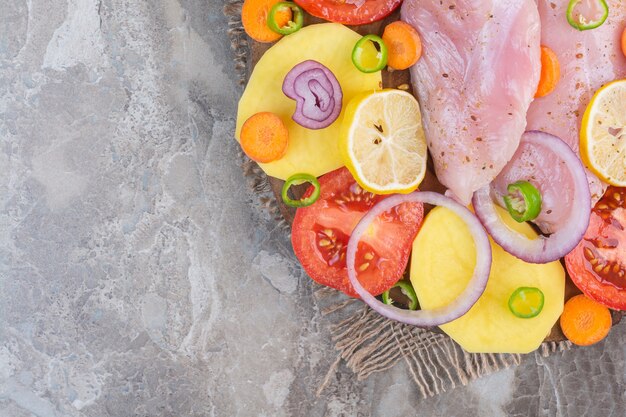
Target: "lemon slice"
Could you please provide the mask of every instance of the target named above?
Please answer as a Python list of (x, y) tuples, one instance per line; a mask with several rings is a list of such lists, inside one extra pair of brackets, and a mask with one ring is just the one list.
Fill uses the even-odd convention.
[(416, 99), (409, 93), (399, 90), (390, 89), (357, 96), (347, 106), (341, 129), (341, 152), (346, 165), (361, 187), (375, 194), (407, 193), (415, 190), (424, 178), (427, 164), (427, 148), (419, 105)]
[(586, 166), (604, 181), (612, 185), (622, 187), (626, 186), (626, 80), (619, 80), (608, 84), (597, 91), (588, 106), (583, 117), (581, 129), (581, 157)]

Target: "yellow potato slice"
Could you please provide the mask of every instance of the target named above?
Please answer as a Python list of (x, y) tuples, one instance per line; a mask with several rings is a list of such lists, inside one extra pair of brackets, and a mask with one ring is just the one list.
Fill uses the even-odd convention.
[[(287, 153), (279, 160), (265, 164), (259, 164), (268, 175), (284, 180), (296, 173), (308, 173), (318, 177), (344, 165), (338, 147), (343, 110), (349, 101), (357, 94), (382, 89), (381, 72), (366, 74), (356, 69), (351, 60), (352, 51), (356, 42), (361, 38), (359, 34), (340, 24), (329, 23), (308, 26), (293, 34), (285, 37), (268, 50), (257, 63), (239, 104), (236, 131), (236, 137), (238, 141), (242, 125), (252, 115), (259, 112), (271, 112), (276, 114), (283, 120), (289, 131), (289, 143)], [(282, 83), (287, 73), (296, 65), (308, 59), (320, 62), (331, 70), (339, 82), (343, 92), (343, 104), (342, 113), (334, 123), (325, 129), (311, 130), (300, 126), (291, 119), (296, 107), (296, 102), (282, 94)]]
[[(485, 292), (465, 316), (439, 327), (468, 352), (479, 353), (528, 353), (538, 348), (562, 313), (564, 301), (565, 275), (562, 265), (557, 261), (546, 264), (529, 264), (509, 254), (491, 240), (493, 260), (489, 281)], [(451, 211), (438, 206), (429, 213), (414, 243), (411, 266), (411, 280), (422, 308), (429, 309), (444, 306), (456, 298), (464, 289), (472, 274), (475, 264), (475, 246), (465, 223)], [(545, 296), (544, 308), (538, 316), (528, 319), (517, 318), (509, 309), (507, 300), (518, 287), (538, 287)], [(528, 224), (514, 222), (505, 210), (499, 209), (500, 215), (509, 226), (529, 237), (538, 236)]]

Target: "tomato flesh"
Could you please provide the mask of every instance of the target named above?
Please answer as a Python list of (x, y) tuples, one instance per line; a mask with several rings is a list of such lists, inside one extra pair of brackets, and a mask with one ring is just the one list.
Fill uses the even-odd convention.
[[(346, 264), (346, 252), (351, 232), (362, 218), (375, 204), (388, 197), (375, 195), (364, 190), (359, 186), (346, 168), (341, 168), (319, 178), (321, 193), (319, 198), (313, 205), (297, 209), (292, 228), (292, 242), (295, 254), (310, 277), (316, 282), (339, 290), (352, 297), (358, 297), (348, 279)], [(372, 294), (379, 295), (393, 286), (402, 276), (406, 268), (412, 244), (422, 222), (423, 216), (423, 205), (416, 203), (404, 203), (378, 217), (359, 244), (356, 256), (356, 266), (359, 282)], [(312, 186), (305, 195), (312, 192)]]
[(351, 1), (347, 0), (295, 0), (296, 3), (313, 16), (333, 22), (349, 25), (357, 25), (368, 24), (382, 19), (394, 11), (402, 2), (402, 0), (355, 0)]
[(592, 211), (589, 227), (583, 238), (576, 248), (565, 258), (568, 271), (575, 285), (590, 298), (613, 309), (626, 310), (626, 188), (609, 187), (602, 199), (598, 202)]

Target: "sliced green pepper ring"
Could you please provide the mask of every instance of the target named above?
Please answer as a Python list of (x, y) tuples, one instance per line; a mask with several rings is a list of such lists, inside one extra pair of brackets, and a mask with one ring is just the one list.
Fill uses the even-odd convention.
[[(289, 177), (283, 186), (281, 194), (283, 202), (288, 206), (297, 208), (310, 206), (320, 197), (320, 184), (316, 177), (310, 174), (300, 173)], [(314, 188), (312, 194), (309, 196), (299, 200), (293, 200), (288, 196), (288, 192), (291, 186), (303, 184), (304, 183), (310, 183)]]
[(382, 38), (378, 36), (369, 34), (363, 37), (356, 43), (352, 53), (352, 61), (356, 68), (365, 73), (373, 73), (381, 70), (387, 65), (388, 55), (388, 50)]
[(507, 186), (508, 195), (503, 197), (506, 208), (513, 219), (520, 223), (533, 220), (537, 218), (541, 211), (542, 203), (542, 198), (541, 194), (537, 188), (527, 181), (518, 181)]
[(570, 0), (567, 10), (567, 20), (571, 26), (580, 31), (588, 30), (596, 28), (602, 25), (606, 20), (609, 14), (609, 8), (605, 0), (595, 0), (602, 9), (602, 14), (599, 18), (591, 19), (586, 18), (582, 13), (576, 13), (575, 8), (584, 0)]
[[(399, 288), (402, 292), (410, 301), (409, 306), (409, 310), (417, 310), (418, 304), (418, 300), (415, 292), (412, 286), (409, 282), (405, 281), (399, 281), (391, 288)], [(394, 301), (390, 297), (390, 289), (382, 293), (382, 300), (386, 305), (392, 305)]]
[(544, 304), (544, 295), (542, 291), (535, 287), (520, 287), (513, 292), (509, 299), (508, 304), (510, 310), (516, 317), (523, 318), (532, 318), (538, 316), (542, 311)]
[[(299, 6), (292, 2), (279, 2), (270, 9), (267, 22), (268, 27), (273, 31), (282, 35), (288, 35), (296, 32), (303, 27), (304, 16), (304, 12)], [(276, 20), (277, 13), (285, 12), (291, 9), (292, 19), (285, 26), (280, 27)]]

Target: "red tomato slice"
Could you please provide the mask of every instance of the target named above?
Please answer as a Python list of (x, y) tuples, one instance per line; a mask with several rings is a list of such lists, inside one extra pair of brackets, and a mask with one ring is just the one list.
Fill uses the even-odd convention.
[[(319, 180), (321, 191), (320, 197), (313, 205), (297, 210), (292, 228), (292, 242), (295, 254), (310, 277), (316, 282), (339, 290), (352, 297), (358, 297), (348, 279), (345, 257), (347, 244), (351, 233), (361, 218), (377, 203), (388, 196), (378, 196), (363, 190), (345, 167), (322, 176)], [(423, 217), (423, 204), (405, 203), (379, 217), (374, 223), (370, 231), (359, 244), (356, 259), (356, 266), (359, 273), (359, 280), (370, 293), (378, 295), (389, 289), (402, 277), (408, 261), (413, 241), (421, 225)], [(308, 195), (314, 189), (311, 187), (304, 196)]]
[(565, 259), (567, 269), (574, 283), (585, 295), (610, 308), (622, 310), (626, 310), (626, 188), (609, 187), (604, 196), (595, 206), (591, 215), (590, 224), (584, 237), (578, 245)]
[[(385, 17), (395, 10), (402, 2), (402, 0), (296, 0), (294, 1), (310, 14), (319, 18), (334, 22), (350, 25), (359, 25), (371, 23), (379, 20)], [(358, 5), (362, 2), (364, 4)]]

